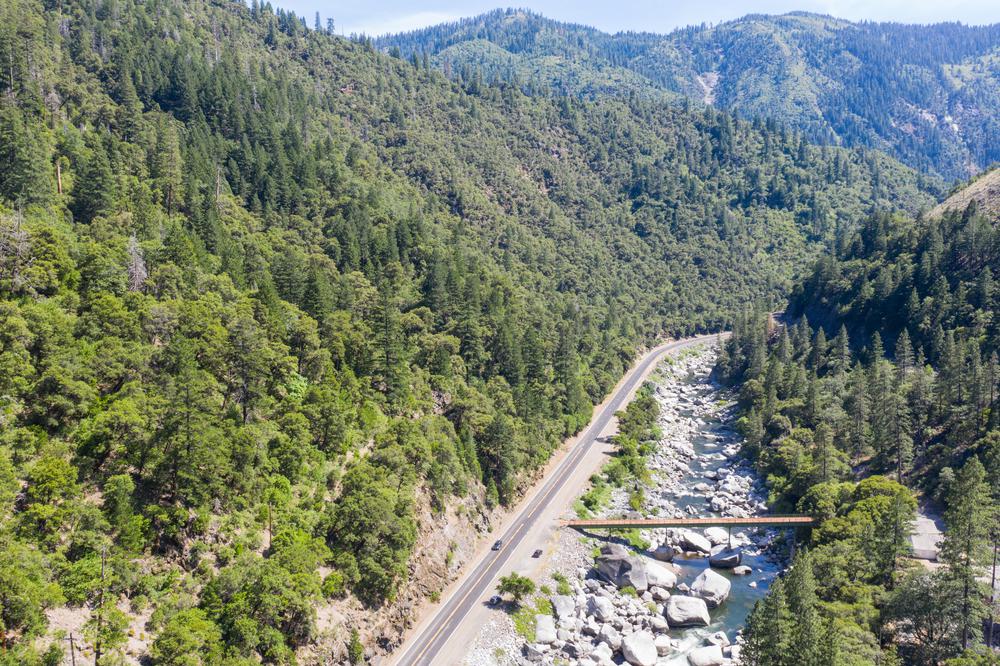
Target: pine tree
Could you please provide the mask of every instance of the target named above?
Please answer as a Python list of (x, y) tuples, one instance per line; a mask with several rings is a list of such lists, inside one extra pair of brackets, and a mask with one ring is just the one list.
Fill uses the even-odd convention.
[(977, 577), (981, 574), (983, 562), (989, 555), (989, 540), (991, 527), (992, 503), (989, 487), (986, 481), (986, 471), (977, 457), (972, 457), (965, 464), (948, 490), (945, 520), (947, 527), (940, 549), (940, 560), (945, 563), (950, 576), (962, 589), (962, 614), (961, 641), (963, 649), (967, 649), (977, 639), (981, 629), (982, 610)]
[(182, 174), (184, 169), (177, 132), (171, 123), (167, 118), (161, 117), (157, 127), (156, 144), (151, 167), (151, 174), (155, 180), (162, 197), (162, 202), (169, 215), (181, 205), (184, 195)]
[(849, 370), (851, 362), (851, 357), (849, 337), (846, 326), (842, 324), (838, 334), (832, 342), (832, 362), (836, 373), (839, 377)]
[(915, 450), (918, 455), (924, 453), (930, 434), (930, 427), (934, 402), (933, 389), (933, 371), (926, 367), (922, 353), (918, 353), (916, 361), (916, 368), (911, 378), (908, 400), (912, 408), (913, 440)]
[(893, 380), (890, 370), (891, 366), (883, 359), (877, 358), (870, 370), (869, 393), (871, 420), (871, 439), (875, 454), (881, 467), (885, 468), (893, 464), (893, 425), (894, 401)]
[(913, 446), (911, 414), (905, 384), (898, 383), (891, 389), (890, 400), (890, 419), (888, 424), (890, 431), (890, 441), (894, 460), (897, 479), (900, 483), (904, 483), (904, 477), (908, 474), (913, 458)]
[(99, 139), (95, 139), (90, 142), (91, 153), (74, 189), (73, 211), (74, 215), (79, 221), (88, 223), (98, 216), (104, 215), (110, 212), (114, 204), (115, 192), (115, 180), (105, 148)]
[(398, 406), (405, 395), (407, 377), (405, 361), (403, 357), (404, 335), (400, 322), (400, 311), (398, 301), (399, 280), (401, 276), (401, 267), (397, 264), (390, 264), (378, 288), (378, 298), (375, 314), (374, 330), (378, 351), (377, 362), (377, 370), (383, 384), (383, 388), (391, 403)]
[(900, 374), (905, 376), (914, 366), (913, 348), (908, 331), (904, 328), (897, 340), (895, 355), (896, 364)]
[(786, 591), (789, 612), (794, 622), (788, 648), (788, 663), (798, 666), (817, 666), (822, 663), (822, 652), (823, 626), (817, 610), (816, 584), (813, 570), (811, 554), (805, 551), (797, 557), (786, 578)]
[(847, 405), (849, 419), (848, 424), (848, 437), (853, 455), (858, 459), (866, 454), (870, 446), (870, 435), (869, 398), (866, 378), (866, 374), (858, 363), (850, 374), (849, 383)]
[(48, 162), (50, 150), (46, 137), (28, 120), (19, 108), (4, 98), (0, 103), (0, 162), (3, 166), (0, 170), (0, 198), (23, 204), (40, 203), (47, 201), (52, 192), (51, 166)]
[(741, 663), (747, 666), (794, 666), (789, 653), (790, 644), (793, 639), (792, 631), (793, 621), (785, 592), (785, 581), (780, 579), (772, 584), (767, 595), (756, 603), (746, 621), (745, 632), (746, 639), (741, 654)]
[(813, 341), (809, 361), (810, 368), (817, 374), (821, 373), (824, 368), (825, 362), (825, 357), (827, 350), (827, 342), (824, 329), (820, 325)]

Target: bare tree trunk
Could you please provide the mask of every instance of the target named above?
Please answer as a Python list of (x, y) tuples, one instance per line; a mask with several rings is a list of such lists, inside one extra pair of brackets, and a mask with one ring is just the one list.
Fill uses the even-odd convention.
[(102, 655), (102, 648), (101, 635), (103, 619), (103, 611), (105, 592), (105, 574), (106, 548), (102, 548), (101, 557), (101, 587), (99, 601), (99, 607), (97, 621), (97, 637), (95, 649), (95, 666), (99, 666)]
[(995, 621), (996, 594), (998, 553), (998, 548), (1000, 545), (995, 539), (993, 556), (991, 582), (990, 605), (990, 620), (987, 640), (986, 644), (992, 650), (993, 644)]

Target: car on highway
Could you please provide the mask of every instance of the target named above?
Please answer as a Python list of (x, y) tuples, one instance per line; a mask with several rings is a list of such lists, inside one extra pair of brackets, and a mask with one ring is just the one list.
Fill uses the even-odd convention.
[(543, 552), (541, 549), (537, 549), (532, 553), (532, 558), (536, 558), (534, 559), (540, 558)]
[(501, 548), (503, 544), (502, 539), (497, 539), (499, 540), (496, 540), (492, 547), (493, 552), (494, 551), (499, 551)]
[(489, 598), (488, 602), (487, 602), (489, 606), (496, 606), (500, 604), (502, 600), (499, 595), (494, 595)]

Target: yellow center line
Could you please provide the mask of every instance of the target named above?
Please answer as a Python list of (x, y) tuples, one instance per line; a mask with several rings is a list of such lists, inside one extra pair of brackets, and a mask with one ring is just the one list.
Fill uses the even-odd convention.
[[(442, 622), (438, 630), (428, 639), (424, 648), (416, 656), (413, 663), (418, 664), (424, 655), (444, 629), (445, 629), (452, 618), (459, 610), (466, 600), (489, 572), (489, 561), (484, 561), (485, 567), (484, 571), (474, 580), (469, 589), (458, 602), (455, 607)], [(526, 527), (526, 522), (522, 522), (511, 538), (512, 539), (521, 531)], [(503, 546), (500, 551), (503, 552)]]

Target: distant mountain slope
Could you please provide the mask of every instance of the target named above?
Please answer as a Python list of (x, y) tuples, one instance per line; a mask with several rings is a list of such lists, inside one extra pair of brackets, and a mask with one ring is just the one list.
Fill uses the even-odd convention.
[(669, 98), (677, 94), (735, 112), (747, 119), (758, 116), (783, 122), (806, 133), (810, 139), (827, 143), (880, 148), (916, 168), (935, 172), (949, 179), (966, 179), (1000, 158), (1000, 25), (972, 27), (952, 23), (923, 26), (850, 22), (806, 13), (771, 16), (754, 15), (713, 27), (684, 28), (667, 35), (624, 33), (610, 35), (588, 27), (557, 22), (523, 10), (499, 10), (477, 17), (375, 41), (383, 49), (399, 48), (404, 56), (426, 52), (453, 77), (474, 75), (515, 80), (527, 89), (544, 88), (586, 98), (611, 94)]
[(995, 222), (1000, 222), (1000, 168), (996, 168), (980, 176), (967, 185), (956, 191), (930, 212), (930, 217), (940, 217), (950, 210), (964, 211), (971, 202), (975, 201), (979, 212), (985, 217)]

